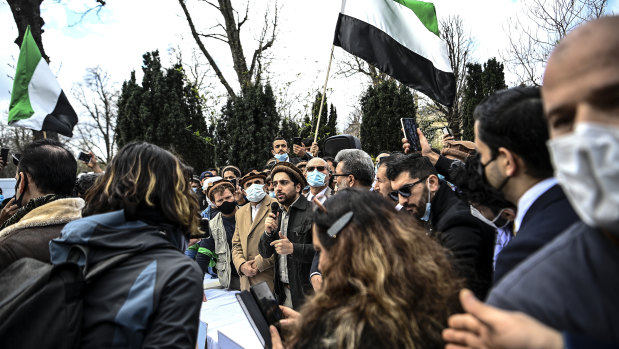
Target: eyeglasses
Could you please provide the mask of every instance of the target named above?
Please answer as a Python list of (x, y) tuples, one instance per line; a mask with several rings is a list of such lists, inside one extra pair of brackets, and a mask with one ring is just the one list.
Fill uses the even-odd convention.
[(306, 167), (307, 172), (313, 172), (314, 170), (318, 170), (320, 172), (327, 170), (325, 166), (312, 166), (310, 167)]
[(17, 166), (19, 165), (20, 157), (21, 159), (21, 154), (17, 153), (18, 154), (12, 154), (12, 160), (14, 165)]
[(392, 200), (397, 201), (399, 200), (398, 193), (398, 191), (393, 191), (388, 194), (388, 195)]
[(411, 196), (411, 191), (413, 187), (425, 181), (428, 177), (429, 176), (425, 176), (425, 177), (413, 183), (407, 184), (403, 186), (399, 189), (397, 191), (398, 194), (405, 198), (407, 198)]

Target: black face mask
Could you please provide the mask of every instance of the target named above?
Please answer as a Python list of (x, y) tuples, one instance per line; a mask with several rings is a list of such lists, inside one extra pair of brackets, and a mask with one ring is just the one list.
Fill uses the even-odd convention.
[(236, 201), (229, 202), (231, 201), (225, 201), (219, 206), (217, 206), (217, 208), (221, 213), (226, 215), (230, 214), (234, 211), (237, 206), (237, 205)]

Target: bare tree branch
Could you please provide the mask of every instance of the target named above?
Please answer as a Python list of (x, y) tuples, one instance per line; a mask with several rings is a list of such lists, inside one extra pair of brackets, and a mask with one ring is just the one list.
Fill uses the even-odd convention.
[[(223, 74), (214, 60), (202, 42), (196, 30), (193, 22), (185, 3), (185, 0), (178, 0), (181, 6), (186, 17), (191, 30), (192, 36), (193, 36), (201, 51), (205, 56), (222, 84), (230, 96), (236, 96), (236, 94), (223, 75)], [(209, 1), (204, 1), (212, 5)]]
[(607, 6), (608, 0), (555, 0), (551, 1), (535, 0), (522, 0), (522, 7), (524, 11), (521, 15), (517, 15), (515, 19), (510, 19), (504, 29), (508, 39), (508, 49), (500, 55), (506, 64), (506, 69), (517, 77), (519, 84), (540, 85), (544, 68), (550, 54), (558, 42), (574, 28), (583, 23), (602, 16)]

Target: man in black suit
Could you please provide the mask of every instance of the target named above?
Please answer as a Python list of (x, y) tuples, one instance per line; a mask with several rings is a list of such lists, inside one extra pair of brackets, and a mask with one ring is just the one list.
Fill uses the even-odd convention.
[(403, 206), (402, 211), (406, 211), (420, 221), (439, 242), (453, 254), (453, 264), (459, 275), (466, 279), (466, 284), (478, 297), (485, 298), (492, 281), (492, 267), (495, 233), (493, 228), (472, 215), (470, 205), (458, 198), (448, 184), (438, 178), (436, 170), (427, 158), (417, 154), (413, 154), (390, 161), (387, 165), (387, 176), (391, 183), (391, 187), (398, 192), (399, 204)]
[(514, 224), (515, 237), (497, 256), (494, 278), (495, 284), (521, 262), (545, 245), (579, 219), (553, 175), (553, 169), (546, 143), (549, 137), (547, 124), (543, 113), (543, 109), (539, 88), (529, 87), (516, 87), (499, 92), (489, 97), (477, 106), (474, 112), (475, 126), (475, 142), (481, 155), (481, 174), (490, 185), (503, 192), (506, 198), (517, 206), (517, 214)]
[[(500, 252), (497, 257), (494, 274), (494, 285), (519, 264), (549, 242), (579, 219), (553, 175), (553, 169), (546, 143), (549, 139), (548, 128), (544, 114), (539, 88), (529, 87), (517, 87), (497, 92), (483, 101), (474, 110), (475, 126), (475, 143), (481, 156), (481, 164), (479, 172), (487, 183), (502, 192), (507, 200), (517, 206), (517, 215), (514, 221), (515, 236)], [(464, 165), (460, 162), (448, 159), (433, 152), (423, 134), (418, 131), (423, 155), (429, 158), (439, 172), (447, 177), (453, 166)], [(410, 146), (405, 142), (403, 149), (407, 152)]]

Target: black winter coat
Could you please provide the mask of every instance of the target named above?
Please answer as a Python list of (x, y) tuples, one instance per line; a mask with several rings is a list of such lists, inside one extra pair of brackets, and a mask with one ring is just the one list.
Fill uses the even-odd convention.
[(452, 253), (454, 267), (458, 275), (465, 278), (467, 288), (471, 289), (479, 299), (485, 299), (492, 282), (493, 270), (493, 258), (495, 239), (495, 229), (472, 215), (470, 205), (459, 199), (446, 183), (441, 182), (441, 186), (432, 200), (430, 220), (432, 233), (444, 247)]
[[(312, 213), (311, 204), (301, 195), (297, 200), (289, 209), (289, 215), (287, 237), (293, 244), (293, 253), (287, 256), (287, 265), (293, 308), (297, 310), (303, 305), (306, 295), (312, 294), (313, 290), (309, 278), (310, 270), (315, 251), (312, 242)], [(265, 232), (260, 239), (259, 248), (260, 255), (264, 258), (268, 258), (275, 254), (275, 248), (269, 244), (276, 240), (280, 239), (278, 232), (274, 232), (270, 235)], [(274, 284), (275, 294), (282, 305), (285, 299), (284, 286), (280, 281), (279, 270), (279, 260), (276, 255), (274, 267)]]

